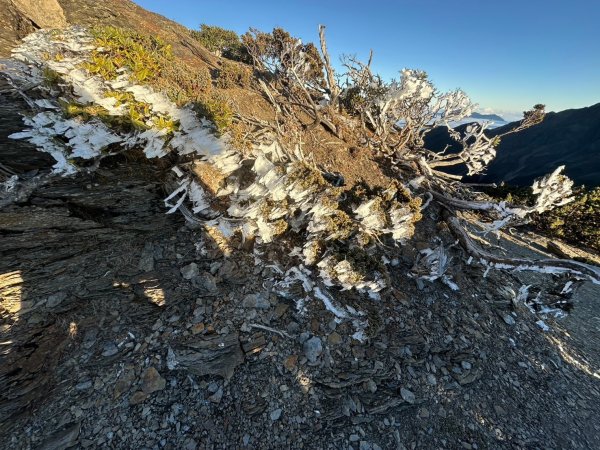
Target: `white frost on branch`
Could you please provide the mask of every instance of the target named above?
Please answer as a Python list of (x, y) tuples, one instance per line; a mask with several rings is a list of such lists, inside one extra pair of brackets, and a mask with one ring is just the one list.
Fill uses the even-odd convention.
[(210, 207), (209, 198), (201, 185), (187, 176), (179, 181), (177, 188), (163, 201), (169, 209), (166, 214), (171, 214), (178, 210), (183, 204), (185, 199), (188, 198), (192, 204), (192, 211), (196, 214), (211, 211)]
[(15, 139), (24, 139), (36, 146), (39, 150), (49, 153), (57, 162), (53, 167), (55, 173), (66, 175), (74, 173), (78, 170), (69, 160), (74, 158), (93, 159), (101, 156), (103, 150), (113, 144), (123, 142), (123, 136), (114, 133), (104, 124), (98, 120), (94, 120), (85, 123), (75, 119), (66, 119), (60, 114), (48, 111), (38, 113), (32, 117), (24, 117), (23, 121), (29, 128), (24, 131), (11, 134), (8, 138)]
[(420, 251), (421, 255), (422, 256), (418, 257), (412, 270), (412, 273), (419, 278), (425, 280), (432, 282), (439, 279), (441, 281), (453, 290), (458, 292), (459, 288), (458, 285), (453, 281), (451, 276), (447, 274), (452, 258), (448, 257), (446, 250), (442, 244), (433, 249), (429, 248)]
[(13, 191), (14, 191), (17, 186), (19, 178), (17, 175), (12, 175), (12, 176), (0, 184), (0, 193), (9, 193)]
[(541, 213), (569, 203), (574, 200), (572, 193), (573, 181), (561, 172), (565, 169), (564, 165), (558, 167), (554, 172), (539, 179), (534, 181), (532, 188), (534, 194), (538, 196), (532, 210), (536, 212)]

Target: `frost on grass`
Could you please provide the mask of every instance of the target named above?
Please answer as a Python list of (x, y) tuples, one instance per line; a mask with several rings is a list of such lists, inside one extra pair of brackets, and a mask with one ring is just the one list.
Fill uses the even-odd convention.
[[(57, 171), (64, 174), (71, 174), (77, 171), (76, 165), (67, 161), (74, 158), (88, 159), (98, 157), (103, 149), (112, 144), (118, 144), (125, 149), (141, 146), (148, 158), (162, 157), (173, 151), (181, 155), (192, 154), (208, 158), (217, 157), (225, 150), (224, 143), (212, 134), (211, 124), (199, 118), (190, 107), (178, 107), (164, 95), (134, 81), (126, 68), (118, 69), (119, 75), (114, 79), (106, 80), (85, 70), (85, 63), (90, 60), (93, 51), (101, 51), (89, 31), (80, 27), (72, 27), (59, 33), (41, 30), (26, 37), (21, 45), (13, 51), (13, 57), (25, 64), (3, 72), (18, 88), (38, 84), (38, 94), (44, 98), (35, 99), (34, 106), (38, 109), (75, 111), (84, 112), (69, 120), (59, 118), (58, 114), (48, 121), (48, 115), (23, 119), (27, 129), (11, 136), (16, 139), (24, 138), (37, 145), (40, 150), (49, 152), (57, 161)], [(128, 123), (133, 130), (123, 130), (122, 123)], [(122, 128), (111, 132), (101, 122), (105, 122), (114, 129)], [(64, 146), (59, 136), (65, 136), (69, 142)], [(92, 118), (87, 117), (89, 111), (93, 111)], [(80, 140), (74, 135), (81, 135)]]

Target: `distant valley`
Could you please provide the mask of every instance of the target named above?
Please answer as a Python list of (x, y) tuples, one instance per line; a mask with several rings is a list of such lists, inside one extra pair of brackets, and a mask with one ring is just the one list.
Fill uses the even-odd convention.
[[(470, 181), (481, 182), (504, 182), (514, 185), (525, 186), (530, 185), (534, 179), (550, 172), (560, 165), (566, 165), (566, 174), (574, 180), (577, 185), (584, 185), (589, 188), (600, 186), (600, 103), (589, 107), (548, 113), (544, 121), (540, 124), (522, 132), (509, 135), (503, 138), (498, 148), (497, 157), (488, 167), (486, 174)], [(446, 128), (440, 128), (432, 131), (426, 140), (426, 147), (435, 150), (441, 150), (448, 144), (455, 152), (459, 148), (449, 136)], [(505, 125), (489, 130), (488, 135), (493, 136), (499, 135), (515, 127), (519, 122), (512, 122)], [(475, 113), (470, 119), (480, 119), (483, 115)], [(460, 131), (464, 130), (466, 123), (456, 128)]]

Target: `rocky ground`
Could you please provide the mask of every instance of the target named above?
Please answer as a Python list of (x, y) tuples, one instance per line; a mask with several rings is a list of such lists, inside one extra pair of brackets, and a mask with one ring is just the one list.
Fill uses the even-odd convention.
[(150, 167), (115, 159), (92, 175), (59, 180), (37, 190), (27, 202), (0, 211), (0, 269), (1, 324), (0, 407), (2, 448), (163, 448), (182, 449), (243, 448), (342, 448), (346, 449), (459, 448), (597, 448), (600, 444), (600, 396), (598, 343), (599, 323), (598, 288), (584, 283), (566, 320), (543, 319), (552, 329), (544, 333), (536, 323), (541, 318), (510, 300), (524, 282), (548, 295), (565, 281), (547, 276), (490, 272), (484, 280), (482, 267), (465, 265), (463, 255), (456, 249), (453, 277), (461, 288), (457, 293), (441, 284), (419, 283), (407, 276), (419, 248), (429, 246), (433, 231), (451, 241), (433, 208), (429, 210), (411, 245), (399, 250), (392, 288), (379, 302), (362, 303), (348, 294), (342, 300), (368, 312), (368, 339), (363, 343), (352, 338), (355, 330), (350, 322), (337, 323), (320, 302), (312, 301), (299, 310), (294, 299), (284, 300), (273, 292), (270, 277), (277, 267), (256, 267), (250, 253), (215, 240), (207, 231), (188, 226), (180, 215), (165, 216), (162, 192)]
[[(247, 246), (224, 241), (204, 227), (189, 225), (180, 214), (165, 215), (163, 180), (168, 161), (152, 165), (135, 153), (104, 159), (97, 172), (38, 185), (36, 176), (53, 165), (53, 159), (26, 143), (5, 137), (21, 127), (22, 102), (0, 95), (0, 177), (7, 178), (7, 168), (20, 174), (22, 183), (32, 189), (13, 205), (0, 205), (0, 449), (114, 448), (119, 449), (229, 449), (233, 448), (296, 449), (531, 449), (600, 448), (600, 341), (600, 287), (585, 283), (578, 287), (568, 316), (560, 319), (539, 315), (514, 298), (524, 284), (546, 304), (555, 302), (566, 280), (552, 275), (488, 272), (478, 264), (470, 265), (445, 226), (439, 209), (431, 204), (410, 243), (397, 249), (391, 270), (392, 285), (377, 302), (337, 291), (338, 302), (364, 312), (369, 325), (362, 340), (351, 320), (337, 320), (319, 299), (303, 302), (301, 292), (283, 297), (272, 283), (290, 249), (278, 244), (266, 249), (259, 267)], [(174, 42), (176, 57), (215, 67), (215, 57), (190, 40), (185, 29), (125, 1), (41, 0), (40, 4), (60, 5), (68, 23), (109, 23), (159, 34)], [(340, 145), (315, 134), (312, 155), (329, 170), (342, 168), (347, 180), (360, 176), (377, 185), (379, 173), (367, 150), (331, 151), (323, 145)], [(1, 17), (8, 24), (0, 34), (0, 55), (6, 55), (15, 42), (49, 19), (22, 0), (0, 0), (9, 13)], [(461, 289), (455, 292), (442, 283), (428, 283), (409, 276), (420, 250), (440, 244), (450, 247), (452, 278)], [(499, 241), (511, 254), (534, 255), (532, 247), (512, 238)]]

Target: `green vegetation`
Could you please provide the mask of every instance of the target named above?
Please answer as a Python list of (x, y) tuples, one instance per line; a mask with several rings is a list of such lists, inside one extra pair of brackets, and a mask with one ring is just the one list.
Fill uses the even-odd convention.
[(112, 127), (117, 127), (125, 131), (145, 130), (150, 128), (147, 122), (151, 122), (153, 127), (166, 131), (167, 135), (171, 134), (178, 129), (178, 123), (162, 115), (153, 114), (148, 103), (136, 101), (131, 93), (114, 92), (108, 93), (108, 96), (117, 98), (117, 105), (126, 105), (126, 109), (123, 115), (111, 115), (104, 107), (97, 105), (84, 105), (77, 103), (64, 103), (62, 106), (66, 116), (71, 118), (78, 117), (85, 121), (95, 118)]
[(158, 79), (152, 80), (151, 85), (157, 90), (164, 93), (175, 103), (180, 106), (197, 101), (211, 94), (212, 90), (212, 78), (209, 69), (204, 66), (193, 69), (186, 64), (178, 61), (173, 61), (163, 69), (162, 76)]
[(134, 123), (129, 116), (125, 115), (119, 116), (112, 115), (103, 107), (96, 105), (84, 105), (77, 103), (66, 103), (62, 105), (65, 115), (70, 118), (79, 118), (84, 121), (88, 121), (95, 118), (112, 127), (117, 127), (125, 131), (133, 131), (139, 129), (145, 129), (148, 127), (143, 123)]
[(249, 56), (238, 35), (233, 31), (216, 26), (210, 26), (205, 24), (201, 24), (200, 31), (192, 30), (190, 35), (208, 50), (226, 58), (243, 62), (249, 62)]
[[(544, 234), (560, 238), (576, 246), (585, 246), (596, 251), (600, 251), (600, 188), (595, 188), (591, 190), (581, 188), (575, 192), (575, 200), (567, 205), (539, 214), (532, 215), (531, 225), (538, 231)], [(534, 202), (534, 197), (530, 188), (502, 185), (496, 188), (485, 189), (487, 193), (496, 199), (505, 201), (509, 204), (531, 206)]]
[(194, 109), (201, 115), (213, 122), (218, 133), (223, 133), (232, 125), (233, 117), (233, 112), (225, 97), (218, 94), (213, 94), (202, 99), (199, 99), (194, 105)]
[(46, 66), (44, 66), (42, 76), (43, 76), (44, 84), (49, 87), (53, 87), (58, 85), (62, 80), (62, 77), (55, 71)]
[(99, 48), (93, 51), (89, 62), (85, 63), (85, 68), (91, 73), (99, 75), (105, 79), (110, 80), (115, 79), (119, 74), (119, 69), (126, 68), (130, 71), (130, 77), (139, 82), (146, 82), (161, 76), (163, 68), (173, 59), (171, 47), (158, 38), (118, 28), (108, 26), (93, 28), (92, 33), (96, 44)]
[[(211, 73), (205, 66), (195, 69), (173, 58), (171, 47), (158, 38), (113, 27), (95, 27), (92, 32), (98, 49), (92, 52), (91, 60), (84, 64), (85, 69), (108, 80), (114, 79), (121, 73), (121, 69), (126, 68), (135, 81), (148, 84), (158, 91), (165, 93), (171, 100), (179, 106), (191, 103), (199, 114), (212, 121), (219, 133), (223, 133), (232, 125), (233, 113), (229, 104), (223, 96), (213, 91)], [(128, 112), (119, 119), (109, 118), (107, 111), (98, 109), (91, 111), (89, 107), (78, 105), (70, 107), (70, 115), (91, 116), (95, 112), (100, 120), (113, 123), (119, 122), (127, 129), (147, 129), (149, 120), (156, 127), (172, 132), (177, 129), (178, 124), (167, 117), (161, 115), (153, 114), (148, 104), (136, 101), (132, 93), (114, 91), (107, 95), (117, 99), (116, 105), (127, 105)], [(221, 85), (229, 88), (232, 84), (248, 85), (251, 73), (246, 69), (233, 63), (225, 63), (221, 72)], [(55, 79), (49, 74), (48, 79)]]
[(600, 188), (596, 188), (592, 190), (581, 190), (577, 193), (574, 201), (566, 205), (544, 213), (534, 217), (533, 224), (536, 228), (550, 235), (562, 238), (569, 242), (579, 246), (583, 245), (600, 252)]
[(309, 84), (317, 86), (324, 86), (324, 80), (323, 75), (324, 65), (318, 50), (313, 43), (301, 44), (299, 40), (291, 35), (282, 28), (274, 28), (271, 33), (266, 33), (255, 29), (251, 29), (242, 36), (242, 41), (253, 61), (256, 66), (275, 75), (279, 75), (284, 73), (298, 62), (288, 56), (294, 53), (289, 50), (294, 49), (297, 57), (301, 52), (305, 57), (309, 67), (302, 75)]

